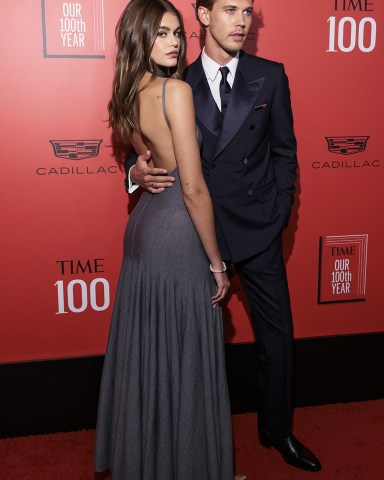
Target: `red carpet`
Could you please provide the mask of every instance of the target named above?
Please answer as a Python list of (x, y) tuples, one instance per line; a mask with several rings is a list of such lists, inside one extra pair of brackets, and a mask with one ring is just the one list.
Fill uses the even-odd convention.
[[(248, 480), (384, 480), (384, 399), (366, 402), (331, 405), (296, 409), (295, 418), (295, 434), (318, 455), (323, 465), (323, 470), (315, 474), (298, 470), (285, 464), (276, 451), (262, 448), (257, 441), (256, 414), (237, 415), (233, 417), (236, 454), (236, 473), (246, 474)], [(0, 480), (94, 480), (92, 468), (94, 431), (83, 431), (0, 440)]]

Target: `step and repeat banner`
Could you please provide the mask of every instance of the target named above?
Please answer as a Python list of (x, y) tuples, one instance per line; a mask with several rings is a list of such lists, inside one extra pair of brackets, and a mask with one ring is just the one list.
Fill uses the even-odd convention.
[[(57, 0), (20, 0), (1, 4), (0, 26), (2, 71), (0, 78), (2, 105), (0, 117), (1, 147), (1, 293), (0, 362), (8, 362), (100, 354), (104, 353), (122, 254), (122, 240), (126, 222), (136, 200), (124, 192), (122, 163), (125, 153), (114, 144), (107, 122), (107, 104), (110, 97), (114, 54), (114, 27), (126, 3), (122, 0), (80, 0), (76, 2)], [(296, 338), (382, 331), (384, 326), (382, 307), (383, 287), (383, 176), (384, 172), (383, 133), (383, 2), (362, 0), (256, 0), (252, 27), (245, 46), (246, 51), (284, 63), (289, 77), (298, 143), (299, 171), (295, 203), (290, 224), (284, 234), (285, 250)], [(235, 343), (253, 341), (244, 292), (231, 267), (231, 295), (224, 306), (226, 341)], [(203, 42), (192, 1), (174, 0), (185, 19), (188, 42), (188, 63), (196, 58)]]

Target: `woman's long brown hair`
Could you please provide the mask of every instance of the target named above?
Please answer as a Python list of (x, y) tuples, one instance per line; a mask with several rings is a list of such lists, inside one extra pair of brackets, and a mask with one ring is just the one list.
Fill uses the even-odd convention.
[(167, 12), (177, 15), (181, 28), (181, 40), (178, 61), (177, 65), (168, 72), (172, 78), (182, 78), (186, 55), (186, 40), (183, 21), (180, 12), (167, 0), (131, 0), (123, 12), (116, 26), (116, 34), (117, 50), (112, 93), (112, 97), (108, 105), (110, 127), (112, 127), (117, 138), (124, 143), (130, 143), (134, 132), (139, 132), (140, 130), (135, 110), (135, 101), (139, 83), (145, 73), (149, 71), (152, 75), (148, 83), (144, 87), (148, 86), (157, 76), (158, 67), (151, 57), (152, 48), (157, 36), (163, 15)]

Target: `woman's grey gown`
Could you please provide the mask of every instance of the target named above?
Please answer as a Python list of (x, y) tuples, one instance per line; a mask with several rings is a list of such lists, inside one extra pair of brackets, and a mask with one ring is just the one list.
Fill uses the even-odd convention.
[(184, 203), (177, 169), (172, 174), (177, 179), (172, 187), (157, 195), (144, 192), (129, 219), (124, 239), (124, 255), (111, 324), (102, 380), (98, 413), (95, 458), (95, 471), (100, 472), (110, 468), (113, 480), (233, 480), (233, 460), (231, 419), (225, 365), (221, 309), (211, 307), (211, 296), (216, 291), (208, 260)]

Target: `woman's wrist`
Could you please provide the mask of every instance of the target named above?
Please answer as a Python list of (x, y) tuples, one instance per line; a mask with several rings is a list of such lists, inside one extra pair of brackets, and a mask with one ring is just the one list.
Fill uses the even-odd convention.
[(227, 268), (226, 264), (222, 261), (220, 266), (216, 265), (216, 263), (215, 262), (214, 267), (211, 263), (209, 267), (212, 273), (225, 273), (227, 269)]

